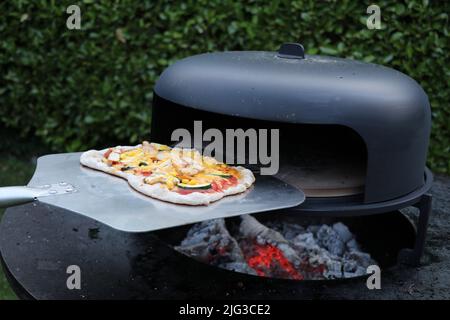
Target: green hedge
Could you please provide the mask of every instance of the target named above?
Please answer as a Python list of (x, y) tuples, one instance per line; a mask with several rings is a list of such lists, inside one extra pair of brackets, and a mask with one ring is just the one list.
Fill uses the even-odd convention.
[[(17, 129), (24, 135), (37, 135), (49, 146), (58, 151), (72, 151), (119, 142), (134, 143), (148, 134), (151, 112), (152, 89), (156, 79), (163, 69), (176, 60), (197, 53), (220, 50), (276, 50), (282, 42), (297, 41), (303, 43), (309, 54), (322, 54), (353, 58), (383, 64), (397, 69), (415, 78), (428, 93), (433, 109), (433, 126), (429, 165), (437, 171), (450, 173), (450, 74), (448, 21), (449, 1), (373, 1), (381, 7), (382, 30), (368, 30), (365, 25), (366, 9), (371, 2), (353, 1), (297, 1), (257, 0), (241, 2), (224, 0), (168, 1), (52, 1), (18, 0), (1, 2), (0, 36), (0, 121), (4, 126)], [(68, 15), (64, 11), (69, 4), (79, 4), (82, 14), (82, 30), (69, 31), (65, 26)]]

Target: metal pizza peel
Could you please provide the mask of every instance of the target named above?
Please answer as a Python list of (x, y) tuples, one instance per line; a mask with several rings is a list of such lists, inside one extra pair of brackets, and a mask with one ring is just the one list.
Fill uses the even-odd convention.
[(226, 197), (218, 201), (205, 206), (192, 206), (172, 204), (142, 195), (130, 187), (126, 180), (98, 171), (83, 167), (79, 161), (81, 153), (65, 153), (43, 156), (38, 159), (36, 170), (31, 180), (26, 187), (0, 187), (0, 207), (4, 207), (33, 201), (37, 201), (69, 210), (96, 220), (121, 231), (132, 232), (145, 232), (185, 225), (217, 218), (224, 218), (247, 214), (251, 214), (294, 207), (300, 205), (305, 199), (304, 192), (272, 176), (256, 175), (256, 182), (250, 189), (241, 194)]

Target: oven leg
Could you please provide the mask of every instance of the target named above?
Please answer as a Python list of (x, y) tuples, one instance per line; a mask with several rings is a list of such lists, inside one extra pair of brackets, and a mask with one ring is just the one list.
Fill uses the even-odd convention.
[(416, 266), (420, 265), (420, 260), (424, 250), (425, 243), (429, 217), (431, 212), (432, 206), (432, 198), (431, 194), (425, 194), (418, 203), (413, 205), (419, 209), (419, 216), (417, 226), (417, 232), (415, 244), (413, 249), (405, 249), (400, 252), (399, 259), (401, 263), (407, 264), (412, 266)]

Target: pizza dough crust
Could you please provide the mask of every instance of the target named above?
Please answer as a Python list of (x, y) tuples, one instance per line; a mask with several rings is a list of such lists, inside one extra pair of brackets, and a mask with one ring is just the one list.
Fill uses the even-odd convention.
[[(221, 199), (226, 196), (233, 195), (244, 192), (254, 183), (255, 177), (251, 171), (241, 166), (232, 167), (239, 171), (241, 177), (238, 180), (238, 184), (228, 188), (220, 192), (208, 193), (194, 192), (183, 195), (168, 189), (162, 184), (158, 183), (151, 185), (144, 182), (144, 177), (131, 174), (112, 168), (102, 161), (103, 155), (109, 148), (101, 150), (90, 150), (83, 153), (80, 158), (80, 163), (87, 167), (120, 177), (128, 181), (130, 186), (137, 191), (145, 195), (164, 201), (178, 204), (191, 205), (206, 205)], [(138, 145), (133, 147), (127, 146), (118, 146), (112, 149), (119, 148), (129, 150), (142, 146)]]

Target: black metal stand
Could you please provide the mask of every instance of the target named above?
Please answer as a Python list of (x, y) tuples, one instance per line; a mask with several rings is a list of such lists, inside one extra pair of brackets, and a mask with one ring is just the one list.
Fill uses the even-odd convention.
[(420, 201), (413, 205), (415, 207), (419, 209), (419, 215), (416, 227), (417, 233), (414, 248), (410, 249), (406, 248), (400, 251), (399, 256), (399, 262), (407, 265), (416, 266), (420, 265), (420, 261), (424, 250), (425, 243), (429, 217), (431, 212), (432, 204), (432, 194), (424, 194), (420, 199)]

